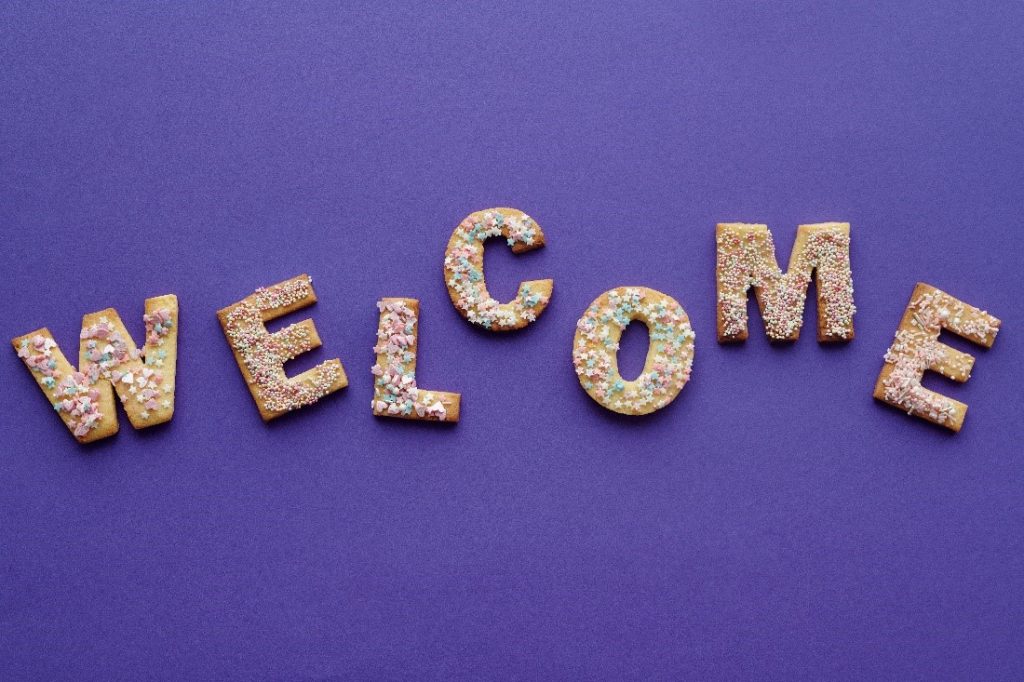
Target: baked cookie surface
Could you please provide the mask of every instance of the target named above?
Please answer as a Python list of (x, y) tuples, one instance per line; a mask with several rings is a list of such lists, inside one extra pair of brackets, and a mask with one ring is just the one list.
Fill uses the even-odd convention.
[(312, 320), (307, 319), (271, 333), (265, 327), (266, 322), (311, 305), (317, 301), (310, 277), (304, 274), (266, 288), (260, 288), (244, 299), (219, 311), (218, 318), (245, 381), (264, 421), (269, 421), (287, 413), (314, 403), (327, 395), (345, 387), (349, 382), (339, 359), (328, 360), (294, 377), (288, 377), (284, 370), (284, 363), (310, 350), (320, 347), (322, 343)]
[(376, 362), (371, 369), (374, 378), (374, 394), (371, 405), (374, 416), (433, 421), (459, 422), (461, 395), (457, 393), (419, 389), (416, 378), (419, 304), (418, 299), (402, 298), (383, 298), (377, 305), (380, 315), (375, 348)]
[(553, 279), (527, 281), (520, 283), (516, 298), (508, 303), (500, 303), (489, 294), (483, 273), (484, 242), (491, 237), (503, 237), (516, 255), (545, 246), (545, 236), (539, 225), (523, 212), (513, 208), (492, 208), (469, 215), (455, 229), (447, 245), (444, 262), (444, 275), (449, 294), (455, 307), (463, 317), (472, 323), (493, 331), (509, 331), (522, 328), (536, 320), (549, 303), (553, 288)]
[(875, 385), (873, 397), (906, 412), (957, 432), (962, 428), (968, 405), (923, 387), (921, 381), (925, 371), (934, 371), (954, 381), (963, 382), (969, 380), (975, 358), (938, 341), (943, 328), (984, 347), (992, 347), (1001, 324), (999, 319), (925, 283), (917, 283), (892, 343), (886, 352), (883, 366)]
[[(646, 287), (618, 287), (602, 294), (589, 306), (577, 324), (573, 349), (573, 363), (581, 385), (590, 397), (607, 409), (626, 415), (645, 415), (661, 409), (674, 400), (690, 378), (694, 351), (695, 335), (684, 310), (671, 296)], [(644, 367), (638, 379), (627, 381), (619, 373), (617, 355), (622, 331), (635, 319), (648, 326), (649, 346)]]
[(79, 442), (86, 443), (109, 437), (119, 430), (115, 404), (115, 393), (134, 428), (141, 429), (170, 421), (174, 411), (179, 310), (176, 295), (165, 295), (146, 299), (143, 318), (146, 336), (143, 348), (138, 349), (115, 309), (110, 308), (83, 316), (79, 345), (79, 364), (77, 369), (67, 360), (48, 329), (43, 328), (13, 339), (12, 344), (61, 419)]
[(769, 340), (777, 341), (794, 341), (799, 337), (808, 287), (812, 276), (816, 279), (818, 313), (817, 336), (822, 343), (849, 341), (854, 337), (853, 317), (856, 312), (853, 297), (852, 271), (850, 264), (850, 224), (833, 222), (799, 226), (787, 269), (784, 274), (776, 261), (774, 241), (766, 224), (720, 223), (716, 227), (717, 334), (720, 343), (740, 342), (748, 337), (747, 291), (753, 288)]

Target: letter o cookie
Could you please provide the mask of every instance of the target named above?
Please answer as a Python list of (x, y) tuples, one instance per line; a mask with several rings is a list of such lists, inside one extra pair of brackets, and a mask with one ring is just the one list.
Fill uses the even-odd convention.
[(504, 237), (514, 253), (518, 254), (544, 247), (545, 237), (539, 225), (523, 212), (512, 208), (493, 208), (473, 213), (464, 219), (454, 231), (447, 246), (444, 262), (445, 281), (453, 304), (462, 316), (472, 323), (493, 331), (508, 331), (522, 328), (535, 321), (549, 303), (553, 287), (553, 279), (520, 282), (517, 297), (509, 303), (500, 303), (488, 293), (483, 272), (484, 242), (491, 237)]
[[(695, 336), (685, 311), (672, 297), (652, 289), (641, 287), (619, 287), (604, 293), (591, 304), (578, 322), (574, 340), (573, 361), (581, 385), (591, 398), (609, 410), (625, 415), (642, 415), (654, 412), (666, 406), (674, 400), (690, 378), (694, 349)], [(635, 319), (648, 326), (650, 343), (643, 371), (636, 380), (627, 381), (619, 374), (617, 353), (622, 332)]]

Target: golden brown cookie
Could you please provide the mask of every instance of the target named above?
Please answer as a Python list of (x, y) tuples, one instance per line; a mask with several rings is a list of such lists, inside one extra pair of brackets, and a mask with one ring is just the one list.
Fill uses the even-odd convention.
[[(649, 414), (666, 406), (674, 400), (689, 379), (693, 360), (695, 335), (684, 310), (673, 298), (658, 291), (642, 287), (620, 287), (604, 293), (591, 304), (578, 322), (574, 340), (573, 357), (575, 369), (581, 384), (590, 397), (607, 409), (626, 415)], [(621, 333), (632, 320), (639, 320), (647, 326), (650, 340), (644, 368), (637, 380), (625, 381), (619, 373), (617, 357)]]
[(108, 437), (118, 432), (118, 421), (114, 405), (115, 391), (134, 428), (141, 429), (168, 421), (173, 417), (179, 311), (176, 295), (167, 295), (146, 299), (144, 319), (146, 338), (142, 351), (138, 349), (116, 311), (111, 308), (84, 316), (79, 346), (79, 369), (75, 369), (65, 357), (47, 328), (43, 328), (13, 339), (12, 344), (61, 418), (78, 441), (84, 444)]
[(288, 377), (283, 369), (285, 362), (320, 346), (321, 341), (313, 321), (308, 319), (271, 333), (264, 327), (266, 322), (313, 304), (317, 300), (309, 275), (303, 274), (270, 287), (257, 289), (252, 295), (219, 311), (218, 317), (241, 372), (265, 422), (315, 402), (325, 396), (347, 386), (347, 376), (339, 359), (328, 360), (294, 377)]
[(528, 281), (520, 283), (517, 296), (511, 303), (500, 303), (488, 294), (483, 270), (484, 242), (491, 237), (504, 237), (514, 253), (518, 254), (543, 247), (545, 243), (545, 236), (539, 225), (523, 212), (513, 208), (493, 208), (471, 214), (456, 227), (447, 246), (444, 262), (445, 281), (452, 301), (459, 313), (472, 323), (493, 331), (508, 331), (522, 328), (537, 319), (547, 306), (552, 294), (553, 279)]
[(795, 341), (799, 336), (808, 286), (813, 272), (816, 283), (818, 310), (818, 342), (850, 341), (854, 336), (853, 317), (855, 313), (850, 256), (850, 225), (835, 222), (799, 226), (786, 274), (777, 265), (772, 235), (765, 224), (719, 223), (716, 228), (717, 327), (719, 343), (739, 342), (748, 338), (747, 292), (752, 286), (769, 339), (773, 341)]
[(925, 283), (917, 283), (897, 331), (894, 341), (885, 354), (883, 367), (876, 383), (873, 395), (876, 399), (956, 432), (961, 429), (968, 405), (922, 387), (921, 380), (925, 371), (934, 371), (954, 381), (965, 382), (969, 378), (975, 358), (937, 341), (943, 328), (984, 347), (991, 347), (1001, 324), (1000, 320)]
[(458, 422), (460, 414), (460, 394), (440, 391), (429, 391), (418, 388), (416, 378), (419, 303), (417, 299), (403, 298), (384, 298), (377, 305), (380, 313), (377, 343), (374, 348), (376, 363), (371, 370), (375, 378), (374, 395), (371, 405), (374, 416), (449, 422)]

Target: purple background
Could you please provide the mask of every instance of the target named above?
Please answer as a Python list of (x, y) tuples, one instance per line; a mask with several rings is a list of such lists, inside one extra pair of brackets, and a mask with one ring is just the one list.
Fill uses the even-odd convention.
[[(134, 433), (123, 416), (118, 437), (88, 448), (75, 446), (12, 351), (1, 354), (0, 675), (3, 679), (280, 678), (522, 678), (1019, 679), (1024, 662), (1024, 466), (1020, 453), (1022, 190), (1024, 179), (1024, 3), (927, 2), (825, 10), (812, 3), (704, 3), (511, 8), (394, 3), (373, 10), (314, 5), (284, 9), (164, 5), (66, 8), (6, 2), (0, 12), (0, 208), (3, 339), (46, 325), (72, 353), (82, 314), (113, 305), (138, 336), (144, 297), (176, 292), (182, 312), (176, 416), (168, 426)], [(797, 223), (851, 221), (858, 338), (848, 346), (820, 347), (813, 338), (813, 306), (799, 343), (771, 348), (756, 315), (745, 346), (721, 349), (714, 341), (714, 224), (719, 221), (767, 222), (786, 263)], [(628, 283), (669, 292), (686, 307), (698, 335), (694, 377), (675, 404), (650, 418), (627, 420), (598, 408), (579, 387), (569, 359), (575, 320), (598, 293)], [(314, 318), (326, 347), (290, 364), (291, 372), (340, 356), (351, 379), (343, 393), (270, 425), (262, 424), (217, 324), (216, 309), (302, 271), (312, 274), (321, 301), (287, 320)], [(922, 279), (1002, 318), (1005, 328), (990, 352), (953, 342), (979, 356), (973, 379), (962, 387), (931, 377), (927, 384), (971, 404), (964, 431), (955, 436), (871, 400), (872, 385), (911, 290)], [(458, 317), (442, 284), (442, 253), (451, 229), (470, 211), (497, 205), (517, 206), (539, 220), (549, 248), (516, 258), (499, 244), (487, 251), (488, 282), (498, 298), (511, 297), (522, 278), (554, 277), (556, 298), (539, 322), (515, 336), (480, 333)], [(422, 299), (420, 385), (463, 393), (463, 421), (454, 428), (374, 419), (369, 409), (377, 299), (387, 295)], [(636, 324), (625, 340), (623, 364), (638, 370), (647, 338)]]

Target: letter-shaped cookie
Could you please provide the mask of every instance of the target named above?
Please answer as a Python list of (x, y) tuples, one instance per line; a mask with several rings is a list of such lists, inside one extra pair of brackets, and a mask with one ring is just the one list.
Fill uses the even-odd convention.
[(12, 339), (12, 344), (65, 424), (80, 443), (87, 443), (114, 435), (118, 430), (118, 420), (114, 406), (115, 390), (133, 427), (140, 429), (169, 421), (173, 415), (177, 349), (178, 305), (176, 295), (166, 295), (146, 299), (144, 319), (146, 338), (142, 351), (138, 349), (116, 311), (111, 308), (84, 316), (79, 346), (79, 369), (75, 369), (65, 357), (47, 327)]
[(407, 419), (458, 422), (460, 413), (460, 394), (419, 389), (416, 382), (417, 338), (419, 303), (417, 299), (401, 298), (383, 298), (377, 305), (380, 312), (377, 342), (374, 348), (376, 363), (371, 370), (375, 378), (373, 399), (371, 403), (373, 414), (377, 416), (402, 418)]
[(309, 275), (303, 274), (267, 288), (259, 288), (252, 295), (217, 312), (220, 322), (240, 369), (264, 421), (270, 420), (312, 403), (327, 395), (347, 386), (347, 377), (339, 359), (328, 360), (290, 379), (283, 370), (285, 362), (320, 346), (321, 341), (313, 321), (308, 319), (272, 333), (268, 332), (264, 323), (315, 303), (317, 299)]
[(853, 317), (855, 313), (850, 256), (850, 224), (834, 222), (799, 226), (790, 259), (788, 271), (784, 274), (777, 264), (772, 236), (765, 224), (719, 223), (716, 230), (717, 325), (718, 342), (723, 343), (744, 341), (748, 336), (747, 291), (753, 287), (769, 339), (773, 341), (795, 341), (799, 336), (808, 286), (813, 272), (816, 282), (818, 313), (818, 342), (850, 341), (854, 336)]
[[(689, 380), (694, 353), (695, 335), (684, 310), (673, 298), (658, 291), (642, 287), (619, 287), (604, 293), (591, 304), (578, 322), (574, 340), (573, 357), (575, 369), (581, 384), (590, 397), (607, 409), (626, 415), (640, 415), (652, 413), (671, 403)], [(617, 357), (621, 333), (632, 320), (639, 320), (648, 327), (650, 343), (643, 371), (636, 380), (626, 381), (620, 376)]]
[(873, 395), (876, 399), (956, 432), (961, 429), (968, 405), (926, 389), (920, 384), (924, 372), (930, 370), (958, 382), (968, 381), (975, 358), (939, 342), (940, 333), (943, 328), (984, 347), (991, 347), (1001, 324), (1000, 320), (925, 283), (917, 283), (895, 336), (895, 340), (884, 356), (884, 364), (876, 383)]
[(517, 296), (511, 303), (500, 303), (488, 294), (483, 272), (484, 242), (491, 237), (503, 236), (514, 253), (518, 254), (544, 247), (545, 237), (539, 225), (523, 212), (509, 208), (493, 208), (473, 213), (465, 218), (454, 231), (447, 246), (444, 262), (445, 281), (452, 301), (461, 315), (471, 322), (493, 331), (508, 331), (522, 328), (536, 320), (548, 304), (552, 293), (553, 281), (549, 279), (521, 282)]

